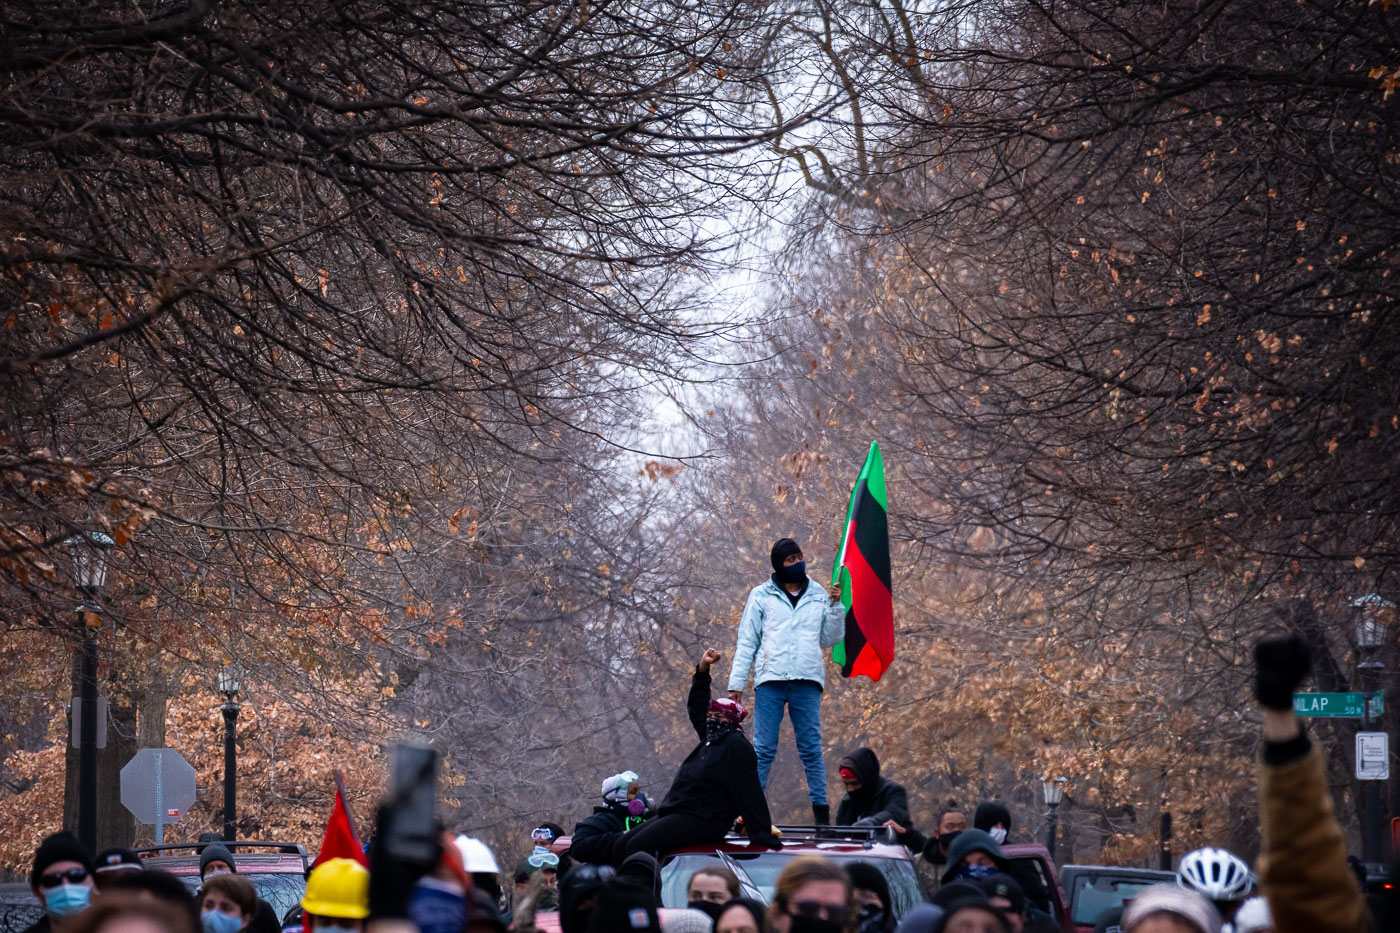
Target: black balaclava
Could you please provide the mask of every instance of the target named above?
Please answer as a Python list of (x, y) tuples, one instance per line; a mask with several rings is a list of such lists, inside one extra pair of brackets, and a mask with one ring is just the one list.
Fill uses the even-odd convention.
[[(851, 879), (853, 887), (875, 892), (880, 900), (880, 916), (873, 926), (879, 929), (892, 928), (893, 924), (885, 922), (890, 916), (890, 903), (891, 899), (887, 880), (882, 872), (875, 866), (867, 862), (857, 861), (844, 866)], [(866, 928), (872, 917), (868, 915), (866, 909), (862, 907), (861, 918), (862, 929)]]
[(773, 568), (775, 576), (779, 581), (794, 582), (801, 582), (796, 580), (789, 580), (784, 567), (784, 561), (793, 554), (801, 554), (801, 547), (791, 538), (781, 538), (773, 545), (770, 555), (770, 562)]

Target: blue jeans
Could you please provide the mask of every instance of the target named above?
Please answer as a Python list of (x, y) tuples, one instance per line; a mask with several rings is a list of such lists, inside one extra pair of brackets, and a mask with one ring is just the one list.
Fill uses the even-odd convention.
[(799, 755), (805, 772), (810, 800), (815, 805), (827, 805), (826, 778), (823, 759), (820, 717), (821, 688), (812, 681), (771, 681), (755, 687), (755, 709), (754, 746), (757, 758), (760, 784), (765, 789), (770, 770), (776, 755), (779, 731), (785, 707), (791, 716)]

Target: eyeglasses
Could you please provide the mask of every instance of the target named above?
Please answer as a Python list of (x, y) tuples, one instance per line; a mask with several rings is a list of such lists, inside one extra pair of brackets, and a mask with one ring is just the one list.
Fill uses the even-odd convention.
[(528, 864), (535, 868), (540, 868), (544, 866), (557, 867), (560, 861), (557, 854), (546, 852), (528, 856), (526, 860)]
[(79, 884), (88, 878), (88, 871), (84, 868), (79, 867), (60, 872), (44, 873), (39, 879), (39, 886), (43, 888), (54, 888), (64, 883)]
[(809, 918), (824, 918), (834, 923), (843, 924), (848, 916), (848, 908), (844, 905), (835, 905), (813, 900), (794, 901), (788, 912), (793, 917), (799, 916)]

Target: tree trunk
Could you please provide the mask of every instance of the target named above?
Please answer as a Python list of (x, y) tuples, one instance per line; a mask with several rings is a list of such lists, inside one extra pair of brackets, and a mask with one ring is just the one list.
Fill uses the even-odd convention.
[(130, 847), (135, 839), (136, 824), (134, 816), (122, 805), (120, 797), (120, 771), (136, 753), (136, 707), (115, 697), (109, 697), (109, 710), (106, 747), (97, 750), (97, 818), (96, 837), (98, 851), (115, 846)]
[[(156, 675), (136, 697), (135, 703), (138, 714), (135, 733), (137, 748), (166, 748), (167, 707), (170, 695), (169, 687), (163, 676)], [(148, 824), (138, 824), (135, 829), (139, 845), (153, 845), (155, 841), (155, 827)], [(167, 827), (168, 839), (171, 827)]]

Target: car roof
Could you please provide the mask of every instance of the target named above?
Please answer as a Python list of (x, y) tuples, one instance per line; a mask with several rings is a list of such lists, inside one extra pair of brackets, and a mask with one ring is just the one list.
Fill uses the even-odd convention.
[[(292, 873), (300, 875), (305, 873), (305, 864), (302, 855), (289, 853), (236, 853), (235, 858), (235, 870), (241, 874), (276, 873)], [(151, 855), (141, 854), (143, 866), (150, 869), (166, 871), (176, 875), (199, 875), (200, 857), (196, 855)]]
[[(791, 824), (784, 824), (774, 827), (780, 831), (784, 852), (816, 854), (859, 854), (870, 857), (912, 860), (912, 856), (904, 846), (888, 840), (890, 836), (883, 827), (840, 827)], [(720, 842), (684, 847), (665, 852), (663, 856), (686, 854), (712, 854), (717, 850), (732, 853), (743, 853), (771, 851), (763, 848), (751, 847), (749, 837), (730, 833)], [(560, 836), (550, 847), (557, 855), (567, 851), (571, 845), (571, 836)]]
[(14, 904), (18, 903), (31, 904), (40, 907), (28, 883), (24, 882), (7, 882), (0, 884), (0, 903), (7, 904)]
[[(797, 840), (791, 841), (784, 839), (782, 853), (856, 854), (877, 858), (911, 859), (909, 852), (903, 846), (884, 843), (865, 843), (843, 840)], [(729, 836), (723, 842), (685, 847), (673, 850), (665, 855), (698, 854), (711, 854), (718, 850), (729, 853), (757, 853), (772, 851), (762, 847), (753, 847), (746, 838)]]
[(1153, 869), (1130, 866), (1119, 866), (1085, 865), (1076, 864), (1063, 866), (1060, 870), (1062, 875), (1070, 876), (1082, 874), (1101, 874), (1118, 875), (1126, 877), (1153, 878), (1160, 878), (1164, 879), (1177, 877), (1175, 872), (1169, 870)]

